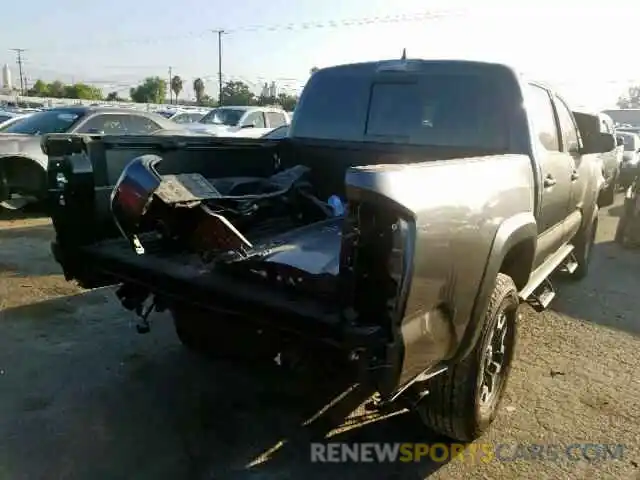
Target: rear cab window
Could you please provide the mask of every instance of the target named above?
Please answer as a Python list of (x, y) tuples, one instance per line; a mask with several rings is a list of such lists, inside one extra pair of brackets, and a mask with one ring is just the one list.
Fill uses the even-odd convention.
[(533, 133), (536, 135), (540, 145), (546, 150), (550, 152), (560, 152), (560, 145), (559, 128), (555, 116), (553, 105), (548, 91), (540, 86), (533, 84), (528, 84), (529, 101), (526, 109), (531, 117), (533, 125)]
[(580, 145), (580, 137), (574, 119), (570, 110), (565, 101), (555, 94), (554, 98), (563, 140), (563, 151), (570, 152), (578, 150)]
[(377, 72), (375, 63), (340, 67), (319, 72), (311, 78), (300, 100), (291, 129), (291, 137), (298, 138), (394, 143), (444, 147), (477, 148), (500, 151), (507, 150), (509, 145), (509, 129), (503, 85), (490, 70), (496, 66), (481, 67), (473, 63), (415, 61), (413, 72)]

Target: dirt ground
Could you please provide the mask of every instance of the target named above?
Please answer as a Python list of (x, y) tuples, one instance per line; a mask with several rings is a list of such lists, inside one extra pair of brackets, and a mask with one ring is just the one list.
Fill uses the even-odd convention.
[(64, 281), (47, 248), (53, 232), (46, 219), (34, 218), (0, 221), (0, 479), (136, 479), (140, 480), (238, 478), (274, 479), (327, 478), (361, 479), (480, 478), (495, 479), (640, 478), (640, 281), (640, 251), (624, 251), (612, 242), (620, 206), (603, 211), (590, 277), (580, 283), (562, 282), (552, 309), (540, 315), (528, 310), (522, 319), (517, 360), (501, 413), (489, 433), (477, 443), (570, 445), (576, 443), (625, 444), (623, 460), (597, 461), (542, 460), (495, 461), (480, 465), (468, 461), (331, 465), (309, 463), (310, 443), (334, 434), (330, 441), (359, 442), (437, 442), (410, 413), (380, 420), (349, 414), (363, 399), (362, 391), (349, 391), (314, 422), (304, 423), (341, 393), (334, 382), (321, 378), (290, 378), (271, 366), (250, 367), (211, 362), (186, 353), (176, 339), (168, 317), (157, 314), (150, 335), (136, 335), (132, 315), (120, 308), (111, 289), (84, 291)]

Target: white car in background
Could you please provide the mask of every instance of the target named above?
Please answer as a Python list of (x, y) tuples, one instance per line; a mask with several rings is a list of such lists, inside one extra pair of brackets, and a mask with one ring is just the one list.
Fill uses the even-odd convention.
[(202, 117), (208, 113), (208, 110), (188, 110), (175, 109), (171, 110), (160, 110), (155, 112), (176, 123), (181, 125), (186, 124), (195, 123), (199, 121)]
[(625, 190), (632, 184), (639, 172), (640, 160), (640, 136), (634, 133), (618, 131), (616, 135), (623, 140), (624, 147), (622, 164), (620, 168), (620, 172), (619, 185)]
[(234, 136), (254, 138), (262, 137), (274, 129), (290, 123), (289, 115), (282, 109), (274, 107), (234, 106), (216, 107), (195, 123), (183, 125), (186, 129), (196, 132), (217, 136)]

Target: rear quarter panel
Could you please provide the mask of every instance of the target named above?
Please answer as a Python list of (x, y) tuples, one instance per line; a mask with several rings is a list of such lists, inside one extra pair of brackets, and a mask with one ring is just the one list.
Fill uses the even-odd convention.
[(473, 309), (498, 230), (502, 224), (519, 215), (526, 214), (534, 222), (534, 174), (529, 155), (500, 155), (494, 156), (436, 161), (410, 165), (382, 165), (352, 168), (347, 175), (347, 194), (353, 196), (361, 189), (377, 192), (403, 207), (415, 221), (415, 249), (412, 260), (413, 272), (410, 282), (404, 314), (399, 329), (404, 348), (401, 372), (394, 386), (401, 386), (441, 359), (451, 358), (458, 348), (469, 325)]

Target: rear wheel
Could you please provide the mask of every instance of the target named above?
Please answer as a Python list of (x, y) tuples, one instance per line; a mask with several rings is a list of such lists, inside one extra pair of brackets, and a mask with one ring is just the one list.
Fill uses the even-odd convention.
[(578, 264), (576, 271), (570, 276), (577, 280), (583, 279), (587, 276), (591, 259), (593, 247), (595, 243), (595, 239), (598, 225), (598, 210), (595, 213), (595, 218), (589, 227), (581, 229), (576, 235), (573, 242), (574, 246), (574, 254)]
[(629, 237), (634, 237), (633, 232), (635, 223), (637, 225), (636, 208), (636, 195), (632, 192), (627, 192), (625, 196), (623, 207), (623, 212), (619, 219), (614, 240), (619, 244), (624, 245)]
[(190, 350), (196, 353), (218, 358), (253, 360), (271, 358), (275, 356), (278, 350), (276, 340), (267, 336), (264, 332), (251, 326), (239, 325), (235, 324), (233, 318), (226, 318), (193, 309), (180, 309), (171, 310), (177, 336), (183, 345)]
[(477, 438), (491, 425), (497, 413), (509, 376), (515, 349), (517, 334), (517, 321), (519, 302), (516, 286), (510, 276), (499, 274), (486, 311), (481, 336), (473, 350), (468, 356), (445, 372), (432, 379), (427, 386), (429, 393), (416, 407), (417, 412), (425, 424), (435, 432), (459, 441), (470, 442)]
[(606, 207), (610, 206), (614, 203), (616, 190), (617, 180), (616, 178), (612, 178), (609, 186), (605, 189), (601, 191), (599, 196), (598, 203), (598, 207), (603, 208), (601, 207)]

